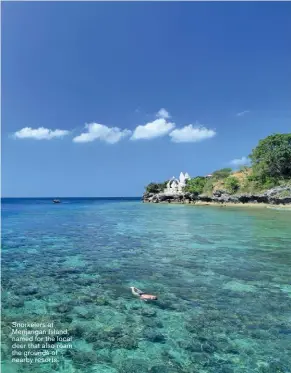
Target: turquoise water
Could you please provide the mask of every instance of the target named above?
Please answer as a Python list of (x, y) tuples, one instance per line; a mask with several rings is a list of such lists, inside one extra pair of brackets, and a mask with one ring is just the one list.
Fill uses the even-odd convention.
[[(267, 209), (201, 207), (195, 206), (143, 204), (135, 200), (65, 199), (62, 204), (55, 205), (49, 200), (2, 200), (2, 349), (3, 373), (47, 372), (118, 373), (249, 373), (291, 373), (291, 212)], [(12, 321), (21, 322), (53, 321), (58, 328), (67, 328), (74, 339), (73, 348), (63, 352), (58, 363), (37, 364), (33, 365), (11, 363), (10, 348), (10, 326)], [(143, 302), (133, 296), (128, 288), (132, 285), (159, 296), (158, 302)]]

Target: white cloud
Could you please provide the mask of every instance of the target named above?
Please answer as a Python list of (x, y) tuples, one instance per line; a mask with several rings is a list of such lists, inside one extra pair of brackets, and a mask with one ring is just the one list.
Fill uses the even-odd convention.
[(239, 159), (235, 159), (230, 162), (230, 164), (236, 167), (243, 166), (243, 165), (247, 165), (251, 162), (250, 161), (247, 157), (243, 156), (243, 157)]
[(165, 119), (169, 119), (171, 117), (169, 113), (166, 109), (163, 108), (162, 107), (156, 115), (156, 117)]
[(70, 131), (64, 130), (58, 130), (60, 129), (53, 130), (42, 127), (36, 128), (38, 129), (33, 129), (29, 127), (26, 127), (14, 133), (14, 137), (20, 139), (25, 139), (46, 140), (50, 140), (54, 138), (60, 138), (70, 133)]
[(241, 112), (240, 112), (235, 115), (239, 117), (242, 116), (243, 116), (251, 111), (247, 110), (246, 110)]
[(167, 134), (175, 127), (175, 123), (167, 122), (166, 118), (160, 118), (155, 120), (144, 125), (140, 125), (136, 127), (131, 138), (131, 140), (147, 139), (151, 139), (163, 136)]
[(117, 127), (110, 127), (97, 123), (89, 123), (91, 124), (86, 124), (85, 128), (87, 129), (87, 132), (81, 134), (73, 139), (74, 142), (81, 143), (91, 142), (95, 140), (100, 140), (112, 144), (119, 142), (123, 138), (130, 135), (131, 131), (126, 129), (122, 130)]
[(190, 124), (180, 129), (176, 129), (172, 131), (169, 135), (171, 138), (173, 142), (181, 143), (182, 142), (199, 142), (213, 137), (216, 135), (216, 131), (211, 129), (208, 129), (202, 126), (198, 125), (194, 127)]

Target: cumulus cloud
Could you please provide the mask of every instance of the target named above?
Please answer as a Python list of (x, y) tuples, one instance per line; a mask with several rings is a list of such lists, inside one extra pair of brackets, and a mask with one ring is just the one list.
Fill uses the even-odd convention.
[(247, 157), (243, 156), (242, 158), (232, 160), (230, 163), (232, 165), (236, 167), (243, 166), (243, 165), (247, 165), (251, 162), (250, 161)]
[(192, 124), (185, 126), (182, 128), (173, 130), (169, 135), (170, 136), (172, 141), (175, 142), (179, 143), (186, 142), (199, 142), (213, 137), (216, 135), (216, 131), (211, 129), (207, 129), (207, 128), (200, 125), (194, 126)]
[(89, 123), (91, 124), (86, 124), (85, 129), (86, 127), (87, 131), (74, 138), (73, 141), (77, 143), (82, 143), (91, 142), (95, 140), (98, 140), (106, 142), (110, 144), (114, 144), (118, 142), (123, 138), (130, 135), (131, 131), (126, 129), (122, 130), (117, 127), (109, 127), (105, 125), (97, 123)]
[(247, 110), (246, 110), (241, 112), (240, 112), (235, 115), (238, 117), (243, 116), (251, 111)]
[(169, 119), (171, 117), (169, 113), (166, 109), (163, 108), (162, 107), (156, 115), (156, 117), (160, 118)]
[(136, 127), (130, 140), (151, 139), (163, 136), (167, 134), (175, 127), (175, 123), (168, 122), (165, 118), (160, 118), (155, 120), (144, 125), (140, 125)]
[(42, 127), (36, 128), (38, 129), (33, 129), (29, 127), (26, 127), (14, 133), (14, 137), (20, 139), (25, 139), (46, 140), (50, 140), (54, 138), (60, 138), (65, 136), (69, 134), (70, 132), (71, 131), (63, 130), (58, 130), (60, 129), (53, 130)]

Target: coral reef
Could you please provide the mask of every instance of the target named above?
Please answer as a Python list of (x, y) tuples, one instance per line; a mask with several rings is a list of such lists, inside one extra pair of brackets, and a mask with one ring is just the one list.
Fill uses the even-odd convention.
[[(131, 202), (62, 204), (62, 213), (56, 212), (55, 208), (40, 205), (22, 206), (18, 214), (13, 208), (3, 220), (2, 233), (2, 351), (3, 369), (13, 373), (82, 373), (247, 373), (290, 373), (291, 332), (290, 325), (291, 294), (290, 279), (291, 254), (290, 249), (290, 212), (274, 210), (241, 210), (234, 212), (230, 209), (187, 209), (179, 205), (151, 206), (138, 202)], [(66, 329), (73, 338), (73, 348), (62, 352), (59, 364), (10, 366), (11, 340), (11, 322), (54, 322), (55, 329)], [(131, 294), (129, 287), (133, 285), (159, 296), (157, 302), (143, 302)]]

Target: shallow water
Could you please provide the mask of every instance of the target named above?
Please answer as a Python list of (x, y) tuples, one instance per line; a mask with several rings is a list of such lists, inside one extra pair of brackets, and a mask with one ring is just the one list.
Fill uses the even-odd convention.
[[(222, 208), (206, 206), (155, 205), (133, 200), (65, 199), (62, 204), (55, 205), (49, 200), (4, 200), (2, 206), (2, 349), (3, 373), (49, 372), (116, 373), (244, 373), (248, 372), (273, 373), (291, 373), (291, 212), (267, 209)], [(63, 353), (58, 364), (24, 365), (11, 363), (9, 328), (12, 321), (23, 322), (53, 321), (58, 328), (68, 328), (74, 339), (74, 348)], [(133, 285), (160, 297), (156, 303), (143, 302), (133, 296), (128, 288)]]

